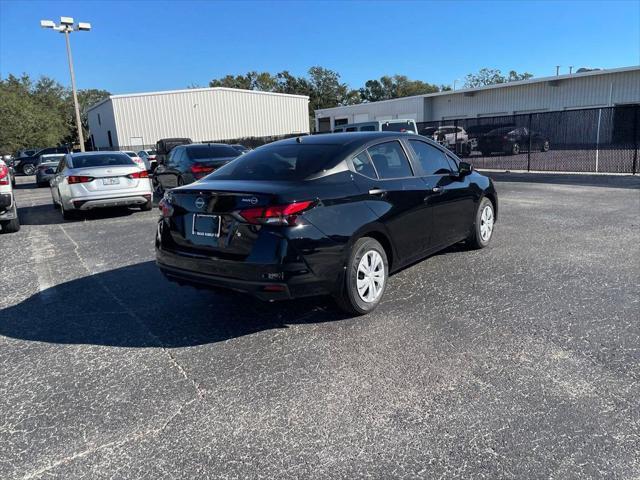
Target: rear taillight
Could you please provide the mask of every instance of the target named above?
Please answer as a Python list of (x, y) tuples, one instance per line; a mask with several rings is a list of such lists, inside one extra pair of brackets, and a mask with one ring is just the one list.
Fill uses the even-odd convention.
[(85, 176), (68, 176), (67, 179), (69, 184), (72, 184), (85, 183), (91, 182), (95, 179), (93, 177)]
[(254, 224), (289, 225), (295, 225), (297, 221), (298, 216), (305, 211), (310, 209), (315, 205), (315, 201), (303, 201), (289, 204), (263, 207), (258, 207), (246, 209), (239, 212), (240, 216), (249, 223)]
[(0, 165), (0, 185), (8, 185), (10, 181), (9, 176), (9, 170), (7, 166), (5, 165)]
[(194, 174), (200, 174), (211, 173), (215, 168), (213, 167), (200, 164), (196, 163), (190, 167), (190, 171)]
[(164, 218), (168, 218), (172, 216), (174, 211), (173, 206), (165, 199), (167, 198), (164, 198), (159, 201), (158, 207), (161, 212), (161, 214)]
[(144, 170), (143, 171), (135, 172), (131, 174), (127, 175), (127, 177), (131, 179), (148, 178), (149, 176), (148, 171)]

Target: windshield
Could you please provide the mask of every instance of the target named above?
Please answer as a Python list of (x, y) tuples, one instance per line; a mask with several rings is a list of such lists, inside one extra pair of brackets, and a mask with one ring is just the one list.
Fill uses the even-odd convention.
[(72, 168), (86, 168), (95, 167), (118, 166), (127, 166), (136, 165), (130, 157), (122, 153), (112, 153), (108, 154), (86, 155), (80, 155), (72, 157), (71, 161), (72, 165)]
[(335, 156), (341, 146), (335, 145), (319, 145), (290, 144), (266, 146), (249, 152), (221, 168), (207, 177), (211, 179), (238, 180), (263, 180), (300, 181), (334, 167), (340, 159)]
[(190, 146), (186, 148), (189, 158), (193, 160), (201, 160), (221, 158), (232, 157), (238, 156), (238, 151), (232, 147), (227, 145), (199, 145), (195, 146)]
[(396, 122), (392, 123), (382, 123), (382, 131), (406, 132), (416, 133), (413, 122)]

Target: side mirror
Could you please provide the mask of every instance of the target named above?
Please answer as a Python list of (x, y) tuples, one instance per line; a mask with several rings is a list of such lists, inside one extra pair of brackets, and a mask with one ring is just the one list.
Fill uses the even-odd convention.
[(473, 167), (470, 163), (462, 161), (459, 163), (459, 167), (458, 171), (460, 176), (464, 176), (468, 175), (473, 171)]

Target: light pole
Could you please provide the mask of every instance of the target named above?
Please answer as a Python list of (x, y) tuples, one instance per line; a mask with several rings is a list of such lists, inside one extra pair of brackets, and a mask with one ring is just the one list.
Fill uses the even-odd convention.
[(80, 112), (75, 81), (75, 77), (71, 50), (69, 34), (74, 31), (91, 31), (91, 23), (81, 22), (74, 26), (74, 19), (70, 17), (61, 17), (59, 26), (50, 20), (41, 20), (40, 24), (42, 28), (50, 28), (61, 33), (65, 34), (66, 45), (71, 81), (75, 112), (78, 135), (81, 152), (85, 151)]

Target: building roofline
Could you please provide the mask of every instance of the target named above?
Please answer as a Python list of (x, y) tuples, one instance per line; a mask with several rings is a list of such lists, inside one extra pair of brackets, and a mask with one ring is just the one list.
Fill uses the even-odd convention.
[(269, 95), (286, 97), (310, 99), (309, 97), (304, 95), (291, 94), (275, 92), (269, 92), (254, 90), (239, 89), (223, 87), (208, 87), (204, 88), (199, 88), (175, 90), (159, 91), (111, 95), (88, 108), (87, 113), (108, 101), (121, 98), (128, 98), (135, 97), (164, 95), (168, 94), (189, 93), (217, 91), (226, 91), (246, 93), (262, 95)]
[(587, 72), (558, 75), (508, 82), (472, 88), (445, 91), (397, 98), (372, 102), (349, 105), (314, 110), (314, 113), (325, 113), (349, 107), (354, 107), (362, 105), (378, 104), (410, 99), (434, 97), (464, 93), (519, 86), (558, 80), (581, 78), (589, 76), (602, 75), (634, 71), (640, 71), (640, 65), (634, 66), (607, 69), (595, 70)]

